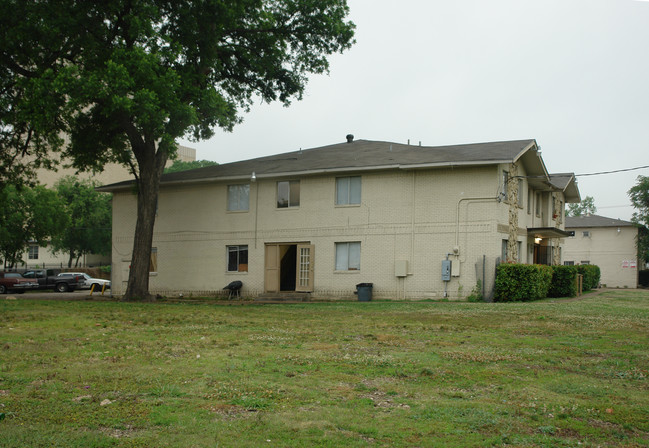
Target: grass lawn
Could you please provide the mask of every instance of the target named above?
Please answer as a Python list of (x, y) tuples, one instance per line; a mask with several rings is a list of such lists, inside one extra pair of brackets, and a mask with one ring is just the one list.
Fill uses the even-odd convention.
[(100, 301), (65, 302), (57, 301), (0, 300), (0, 419), (0, 447), (438, 447), (495, 446), (538, 447), (649, 447), (649, 291), (613, 291), (576, 300), (505, 304), (428, 302), (420, 303), (355, 302), (284, 305), (219, 306), (207, 303), (177, 303), (137, 304)]

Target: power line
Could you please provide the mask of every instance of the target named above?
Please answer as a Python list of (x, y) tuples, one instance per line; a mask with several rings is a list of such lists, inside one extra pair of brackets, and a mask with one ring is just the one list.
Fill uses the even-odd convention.
[(642, 169), (649, 168), (649, 165), (645, 166), (641, 166), (632, 168), (622, 169), (610, 171), (598, 172), (594, 173), (576, 174), (575, 177), (579, 177), (600, 175), (624, 172)]

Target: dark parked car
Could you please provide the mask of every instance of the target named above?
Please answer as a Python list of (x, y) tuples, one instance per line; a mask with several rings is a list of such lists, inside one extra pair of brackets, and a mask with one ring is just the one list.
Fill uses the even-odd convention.
[(29, 289), (34, 289), (38, 287), (38, 283), (34, 280), (23, 278), (19, 273), (15, 272), (0, 272), (0, 294), (5, 294), (10, 291), (21, 293)]
[(86, 280), (78, 276), (70, 277), (57, 277), (58, 272), (52, 269), (36, 269), (34, 270), (27, 271), (22, 274), (23, 278), (35, 279), (38, 283), (37, 289), (53, 289), (58, 292), (64, 292), (73, 291)]

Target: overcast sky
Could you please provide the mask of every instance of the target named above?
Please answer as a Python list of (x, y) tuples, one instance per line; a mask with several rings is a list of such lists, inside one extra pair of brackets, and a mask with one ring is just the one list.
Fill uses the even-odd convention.
[[(277, 104), (256, 104), (231, 134), (218, 130), (211, 140), (197, 143), (182, 141), (197, 150), (197, 158), (223, 163), (343, 142), (349, 132), (357, 139), (378, 140), (431, 146), (535, 138), (541, 147), (543, 158), (550, 173), (567, 172), (586, 174), (649, 165), (649, 0), (348, 0), (352, 20), (357, 24), (355, 46), (344, 54), (332, 56), (329, 76), (311, 76), (304, 99), (285, 108)], [(633, 211), (627, 193), (638, 175), (649, 176), (649, 168), (617, 174), (577, 177), (582, 197), (593, 196), (600, 215), (629, 220)]]

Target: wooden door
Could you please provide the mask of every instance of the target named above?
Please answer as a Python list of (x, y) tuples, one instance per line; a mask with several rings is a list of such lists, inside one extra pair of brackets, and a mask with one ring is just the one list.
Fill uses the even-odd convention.
[(314, 258), (314, 246), (307, 244), (297, 244), (297, 257), (296, 280), (296, 292), (313, 292)]
[(265, 292), (279, 292), (279, 245), (265, 245)]

